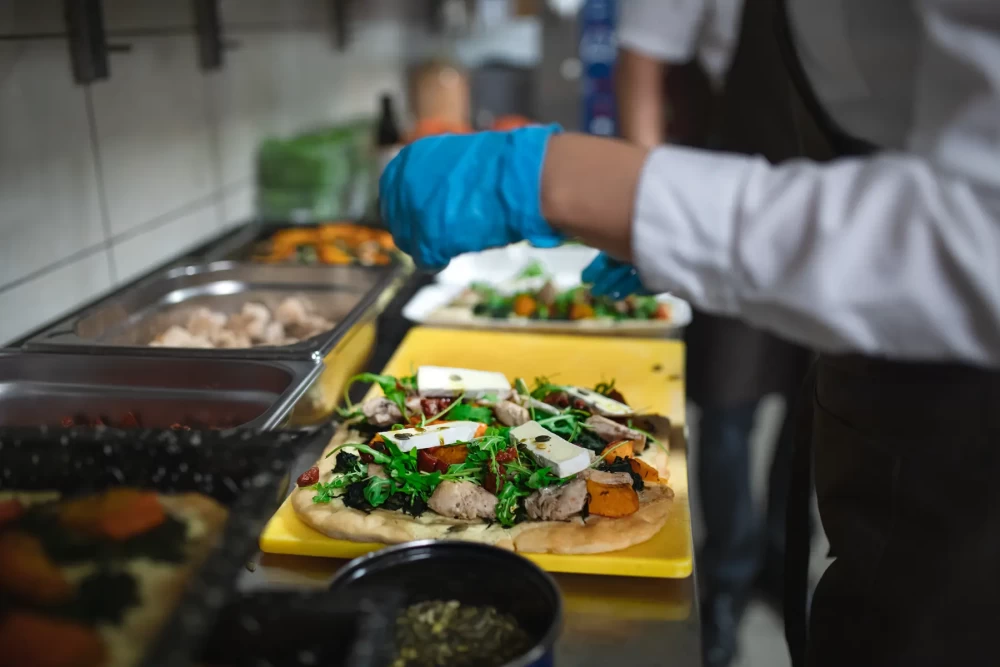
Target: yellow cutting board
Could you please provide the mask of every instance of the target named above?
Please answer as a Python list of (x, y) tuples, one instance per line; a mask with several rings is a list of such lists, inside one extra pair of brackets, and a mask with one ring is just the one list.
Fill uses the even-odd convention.
[[(419, 365), (437, 365), (499, 371), (511, 378), (524, 377), (529, 381), (541, 374), (557, 383), (589, 386), (614, 379), (617, 387), (636, 410), (668, 416), (675, 425), (684, 423), (683, 343), (673, 341), (602, 337), (584, 337), (438, 329), (418, 327), (411, 330), (383, 371), (392, 375), (410, 375)], [(545, 569), (554, 572), (664, 578), (684, 578), (692, 573), (693, 551), (688, 498), (686, 457), (683, 449), (673, 449), (670, 458), (670, 484), (676, 495), (665, 527), (649, 541), (620, 551), (585, 555), (522, 554)], [(383, 545), (331, 539), (299, 522), (287, 498), (261, 535), (260, 546), (263, 552), (349, 559), (378, 549)]]

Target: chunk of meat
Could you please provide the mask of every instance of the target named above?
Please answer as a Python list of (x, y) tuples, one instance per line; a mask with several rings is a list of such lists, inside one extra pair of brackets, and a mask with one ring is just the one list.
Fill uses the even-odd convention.
[(284, 326), (279, 321), (271, 321), (265, 329), (264, 336), (260, 342), (264, 345), (277, 346), (285, 344), (286, 336)]
[(500, 422), (506, 426), (514, 427), (519, 426), (531, 420), (531, 416), (528, 409), (511, 401), (501, 400), (494, 405), (494, 411), (497, 418)]
[(304, 340), (329, 330), (333, 327), (333, 323), (318, 315), (309, 315), (300, 322), (285, 325), (287, 335), (292, 338), (299, 340)]
[(210, 339), (225, 327), (227, 320), (226, 314), (213, 311), (205, 307), (199, 307), (190, 314), (187, 324), (187, 329), (192, 335)]
[(305, 299), (295, 296), (291, 296), (284, 299), (275, 310), (275, 317), (279, 322), (287, 327), (300, 324), (306, 320), (311, 314), (311, 308), (309, 303)]
[(375, 477), (385, 479), (389, 479), (389, 477), (382, 465), (374, 463), (368, 463), (367, 468), (367, 473), (369, 477)]
[(225, 349), (242, 349), (252, 347), (253, 343), (251, 339), (247, 334), (227, 329), (219, 330), (213, 337), (212, 342), (216, 348)]
[(558, 295), (558, 290), (552, 281), (547, 281), (538, 293), (537, 297), (539, 302), (544, 304), (549, 307), (553, 306)]
[(646, 449), (646, 436), (642, 433), (600, 415), (592, 415), (583, 423), (589, 427), (603, 440), (609, 443), (622, 440), (633, 440), (635, 453), (640, 453)]
[(525, 508), (529, 517), (534, 520), (551, 521), (564, 521), (580, 514), (587, 502), (587, 485), (585, 480), (578, 478), (562, 486), (543, 488), (530, 495), (525, 501)]
[(243, 305), (240, 313), (243, 318), (245, 325), (245, 332), (252, 340), (257, 341), (263, 340), (266, 330), (272, 319), (271, 313), (266, 306), (260, 303), (248, 302)]
[(403, 421), (403, 416), (398, 406), (392, 401), (384, 397), (375, 397), (365, 401), (361, 406), (362, 412), (370, 424), (379, 427), (388, 427), (392, 425)]
[(627, 485), (631, 487), (633, 483), (632, 475), (627, 472), (608, 472), (589, 468), (578, 474), (578, 477), (604, 485), (612, 486), (619, 485)]
[(155, 338), (149, 345), (156, 346), (182, 348), (203, 348), (208, 349), (213, 347), (212, 343), (206, 338), (199, 336), (194, 336), (184, 328), (177, 325), (173, 325), (164, 332)]
[(482, 487), (472, 482), (459, 482), (445, 481), (440, 483), (428, 500), (428, 507), (437, 513), (450, 518), (473, 520), (477, 519), (496, 520), (495, 510), (497, 498)]

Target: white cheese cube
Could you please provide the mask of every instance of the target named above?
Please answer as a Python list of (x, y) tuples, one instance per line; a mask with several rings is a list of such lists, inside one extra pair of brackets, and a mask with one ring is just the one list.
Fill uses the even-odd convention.
[(407, 452), (413, 449), (423, 449), (454, 444), (460, 442), (468, 442), (473, 439), (481, 424), (477, 422), (467, 421), (457, 421), (449, 423), (430, 425), (423, 428), (419, 427), (380, 432), (381, 437), (385, 440), (391, 440), (402, 452)]
[(603, 416), (616, 417), (629, 416), (634, 414), (632, 409), (627, 405), (607, 397), (595, 391), (576, 387), (566, 386), (561, 389), (571, 396), (579, 399), (589, 406), (595, 413)]
[(478, 398), (490, 394), (506, 397), (510, 393), (511, 385), (503, 373), (456, 368), (429, 366), (420, 366), (417, 371), (417, 390), (422, 396), (437, 397), (453, 397), (463, 394), (467, 398)]
[(563, 478), (579, 473), (588, 467), (591, 462), (590, 451), (571, 443), (541, 426), (535, 421), (530, 421), (511, 430), (510, 434), (514, 441), (532, 455), (541, 466), (549, 466), (558, 477)]

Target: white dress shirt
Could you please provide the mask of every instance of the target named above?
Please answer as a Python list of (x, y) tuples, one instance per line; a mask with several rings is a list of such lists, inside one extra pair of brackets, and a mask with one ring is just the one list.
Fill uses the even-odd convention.
[(619, 4), (618, 41), (620, 47), (668, 63), (684, 63), (697, 58), (716, 86), (721, 85), (736, 47), (738, 36), (742, 0), (621, 0)]
[(846, 130), (890, 149), (873, 157), (841, 159), (825, 165), (802, 160), (774, 166), (759, 158), (670, 147), (655, 149), (644, 168), (636, 197), (632, 230), (635, 261), (647, 288), (677, 293), (707, 311), (739, 317), (811, 347), (826, 351), (855, 351), (908, 360), (954, 360), (1000, 367), (1000, 0), (789, 0), (792, 30), (805, 69), (827, 111)]

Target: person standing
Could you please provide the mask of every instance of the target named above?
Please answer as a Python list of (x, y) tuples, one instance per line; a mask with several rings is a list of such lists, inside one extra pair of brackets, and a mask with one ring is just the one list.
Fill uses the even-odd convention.
[[(789, 407), (801, 385), (810, 358), (806, 350), (734, 318), (698, 311), (686, 334), (688, 395), (700, 408), (697, 468), (699, 499), (704, 518), (705, 538), (697, 561), (705, 663), (711, 667), (726, 667), (736, 654), (739, 622), (758, 580), (769, 600), (780, 608), (783, 592), (786, 508), (794, 442)], [(701, 147), (728, 148), (721, 140), (732, 138), (733, 130), (723, 131), (719, 105), (738, 38), (742, 0), (627, 0), (620, 4), (619, 29), (618, 102), (623, 138), (650, 150), (668, 141)], [(760, 401), (769, 393), (781, 394), (787, 408), (771, 465), (763, 526), (755, 513), (750, 481), (750, 438)], [(765, 138), (755, 148), (764, 154), (771, 148)]]
[(760, 137), (774, 128), (793, 128), (788, 154), (813, 156), (771, 163), (756, 156), (665, 146), (651, 151), (622, 142), (560, 132), (556, 126), (428, 139), (404, 149), (380, 181), (381, 212), (399, 246), (421, 266), (440, 268), (456, 255), (524, 240), (547, 247), (575, 237), (605, 251), (584, 273), (596, 290), (614, 293), (638, 287), (675, 292), (705, 310), (747, 321), (821, 352), (808, 398), (818, 503), (834, 559), (815, 590), (808, 624), (786, 604), (786, 629), (794, 665), (856, 666), (996, 665), (994, 634), (1000, 615), (1000, 366), (1000, 3), (990, 0), (751, 0), (745, 7), (741, 37), (726, 89), (738, 101), (723, 108), (740, 138)]

